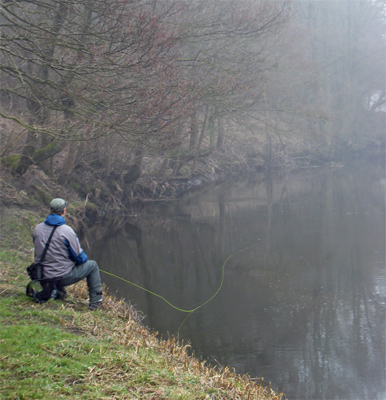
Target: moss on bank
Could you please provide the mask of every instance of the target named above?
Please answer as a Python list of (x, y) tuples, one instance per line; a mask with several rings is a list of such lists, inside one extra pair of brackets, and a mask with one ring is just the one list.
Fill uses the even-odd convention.
[(90, 313), (87, 308), (87, 291), (84, 283), (69, 287), (69, 298), (64, 301), (50, 301), (44, 304), (37, 304), (25, 295), (25, 286), (28, 280), (24, 269), (31, 261), (31, 231), (40, 218), (35, 212), (16, 209), (1, 210), (0, 236), (2, 247), (0, 253), (0, 399), (7, 399), (155, 399), (263, 399), (277, 400), (283, 396), (274, 393), (270, 388), (256, 382), (248, 377), (234, 374), (228, 368), (214, 369), (187, 355), (186, 346), (177, 343), (176, 339), (160, 340), (141, 324), (138, 314), (131, 306), (110, 296), (105, 296), (105, 310)]

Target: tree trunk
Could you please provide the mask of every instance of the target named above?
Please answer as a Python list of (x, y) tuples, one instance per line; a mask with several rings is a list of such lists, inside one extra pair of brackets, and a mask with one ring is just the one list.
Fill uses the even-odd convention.
[(210, 142), (209, 145), (210, 149), (214, 149), (216, 145), (215, 134), (216, 134), (215, 129), (215, 117), (213, 114), (209, 117), (208, 121), (208, 125), (209, 137)]
[(192, 168), (192, 173), (196, 167), (198, 157), (200, 149), (204, 135), (205, 130), (208, 117), (209, 107), (207, 106), (206, 108), (204, 120), (202, 124), (202, 126), (198, 144), (197, 145), (196, 152)]
[(35, 150), (36, 141), (35, 136), (35, 134), (31, 131), (29, 131), (27, 135), (26, 141), (24, 146), (20, 160), (16, 168), (14, 169), (14, 173), (21, 176), (22, 175), (27, 171), (29, 167), (33, 162), (33, 161), (32, 157)]
[(169, 157), (167, 156), (166, 155), (162, 163), (162, 164), (158, 173), (159, 176), (164, 177), (165, 177), (168, 164), (169, 160)]
[(135, 157), (134, 164), (129, 167), (128, 171), (124, 177), (124, 181), (126, 184), (136, 180), (141, 176), (142, 172), (142, 167), (145, 150), (145, 148), (142, 142), (139, 142), (135, 153)]
[(191, 120), (190, 133), (190, 137), (189, 150), (192, 151), (194, 150), (197, 144), (198, 134), (198, 129), (197, 124), (196, 113), (192, 116)]
[(51, 158), (55, 155), (59, 153), (65, 148), (66, 144), (65, 142), (53, 141), (51, 143), (44, 147), (40, 149), (35, 151), (33, 155), (33, 161), (40, 166), (42, 162)]
[(270, 169), (272, 162), (272, 143), (271, 134), (270, 134), (267, 121), (265, 121), (265, 130), (266, 134), (267, 148), (266, 163), (269, 169)]
[[(27, 105), (28, 109), (31, 114), (31, 121), (30, 125), (35, 126), (43, 126), (48, 118), (47, 110), (44, 107), (44, 83), (48, 80), (50, 69), (47, 63), (39, 67), (38, 74), (40, 82), (37, 86), (39, 90), (33, 95), (37, 97), (28, 98)], [(15, 173), (22, 176), (33, 162), (32, 156), (37, 146), (35, 133), (33, 131), (29, 131), (27, 135), (26, 141), (19, 164), (15, 169)], [(63, 2), (59, 2), (56, 14), (53, 20), (52, 31), (51, 31), (54, 36), (60, 31), (66, 15), (68, 5)], [(44, 54), (47, 60), (51, 59), (55, 50), (55, 46), (54, 41), (44, 49)], [(33, 68), (32, 62), (27, 62), (27, 68)]]
[(218, 134), (217, 143), (216, 147), (221, 150), (223, 149), (224, 143), (224, 125), (222, 117), (218, 118)]
[[(33, 155), (37, 146), (37, 135), (34, 131), (30, 130), (27, 134), (26, 140), (19, 163), (13, 171), (18, 175), (22, 175), (28, 170), (29, 166), (33, 164)], [(27, 107), (31, 115), (29, 119), (29, 124), (32, 126), (40, 126), (44, 124), (45, 120), (45, 115), (42, 108), (38, 102), (34, 100), (29, 99), (27, 102)]]
[(69, 146), (69, 149), (67, 157), (64, 164), (60, 175), (58, 179), (58, 183), (59, 185), (63, 185), (67, 182), (70, 177), (75, 165), (75, 161), (76, 161), (79, 144), (79, 142), (77, 141), (72, 141)]
[[(42, 160), (39, 164), (39, 165), (46, 173), (50, 173), (50, 167), (52, 163), (51, 163), (49, 158)], [(45, 148), (47, 146), (51, 143), (53, 139), (49, 136), (45, 135), (42, 135), (41, 146), (41, 148)]]

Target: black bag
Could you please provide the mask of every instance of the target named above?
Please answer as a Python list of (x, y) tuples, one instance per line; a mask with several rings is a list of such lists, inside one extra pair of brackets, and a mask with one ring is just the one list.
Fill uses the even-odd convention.
[[(39, 262), (33, 263), (26, 269), (31, 281), (26, 288), (26, 295), (34, 298), (37, 303), (42, 303), (48, 300), (51, 296), (56, 284), (57, 279), (53, 279), (47, 280), (44, 279), (44, 269), (43, 262), (47, 252), (50, 242), (55, 231), (57, 227), (55, 225), (51, 232), (44, 249)], [(43, 290), (38, 292), (34, 288), (34, 284), (39, 282)]]
[(29, 276), (32, 281), (38, 280), (39, 281), (43, 279), (44, 279), (44, 268), (43, 264), (42, 264), (46, 255), (50, 242), (55, 231), (57, 227), (58, 226), (54, 226), (51, 232), (44, 249), (39, 262), (35, 263), (33, 263), (26, 269)]
[(63, 297), (57, 296), (56, 283), (57, 285), (58, 280), (53, 280), (34, 280), (29, 283), (26, 288), (26, 295), (35, 299), (35, 301), (39, 303), (43, 303), (47, 301), (51, 298), (65, 298)]
[(42, 279), (44, 274), (44, 266), (39, 262), (37, 263), (33, 263), (27, 268), (27, 272), (31, 280), (33, 281)]

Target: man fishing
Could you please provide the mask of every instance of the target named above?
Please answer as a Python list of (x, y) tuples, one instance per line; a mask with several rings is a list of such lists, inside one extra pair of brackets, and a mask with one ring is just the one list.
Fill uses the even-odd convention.
[(35, 263), (39, 263), (51, 234), (51, 239), (42, 262), (44, 269), (43, 279), (40, 282), (43, 290), (38, 292), (33, 289), (31, 284), (27, 288), (27, 295), (32, 297), (38, 302), (45, 302), (51, 298), (58, 299), (63, 299), (67, 296), (65, 287), (76, 283), (86, 278), (89, 292), (89, 309), (93, 311), (102, 308), (102, 288), (100, 274), (98, 264), (92, 260), (88, 260), (87, 256), (82, 249), (78, 238), (73, 229), (65, 223), (65, 218), (67, 203), (62, 198), (55, 198), (50, 202), (51, 213), (47, 216), (46, 220), (35, 227), (33, 234), (33, 240), (35, 248)]

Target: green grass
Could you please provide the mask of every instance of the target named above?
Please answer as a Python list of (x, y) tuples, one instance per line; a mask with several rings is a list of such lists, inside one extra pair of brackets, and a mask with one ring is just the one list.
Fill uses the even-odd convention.
[(0, 349), (2, 357), (0, 377), (1, 381), (0, 394), (6, 398), (19, 397), (29, 393), (31, 398), (54, 398), (56, 392), (62, 392), (73, 395), (79, 390), (71, 383), (77, 381), (82, 382), (87, 376), (89, 367), (96, 365), (98, 358), (92, 353), (87, 353), (83, 340), (61, 330), (62, 329), (33, 324), (23, 325), (19, 323), (15, 326), (3, 327)]
[[(29, 302), (21, 293), (0, 298), (0, 399), (41, 399), (68, 398), (87, 399), (110, 398), (147, 398), (147, 394), (159, 392), (162, 387), (167, 386), (168, 398), (205, 398), (198, 378), (188, 373), (179, 383), (174, 372), (170, 369), (171, 363), (154, 348), (134, 346), (123, 346), (115, 341), (106, 330), (105, 324), (109, 322), (104, 314), (100, 312), (95, 317), (89, 313), (67, 308), (64, 303), (51, 301), (42, 306)], [(88, 314), (88, 322), (95, 326), (95, 319), (105, 334), (92, 334), (92, 328), (81, 334), (72, 333), (74, 319), (83, 317)], [(183, 392), (184, 385), (189, 387), (182, 397), (176, 391)]]
[[(39, 308), (35, 307), (31, 308), (31, 301), (19, 293), (6, 297), (0, 297), (0, 324), (1, 328), (0, 339), (0, 398), (8, 399), (19, 398), (44, 399), (55, 398), (55, 393), (71, 397), (83, 398), (79, 393), (80, 384), (74, 386), (74, 382), (84, 382), (89, 372), (88, 368), (97, 366), (100, 361), (100, 356), (105, 350), (105, 344), (98, 340), (92, 343), (85, 337), (71, 333), (63, 329), (63, 321), (71, 316), (69, 311), (62, 310), (56, 305), (50, 309)], [(98, 351), (92, 350), (98, 346)]]

